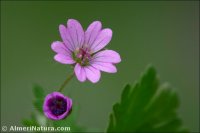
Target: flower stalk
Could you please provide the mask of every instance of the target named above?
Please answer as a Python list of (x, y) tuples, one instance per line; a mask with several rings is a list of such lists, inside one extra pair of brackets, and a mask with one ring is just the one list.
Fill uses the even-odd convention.
[(58, 91), (58, 92), (62, 92), (65, 87), (72, 78), (73, 78), (74, 74), (75, 73), (71, 73), (66, 79), (61, 86)]

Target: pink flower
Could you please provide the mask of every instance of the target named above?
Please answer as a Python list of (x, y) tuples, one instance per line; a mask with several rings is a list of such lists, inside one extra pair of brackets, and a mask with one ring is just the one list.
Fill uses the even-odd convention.
[(102, 27), (101, 22), (97, 21), (95, 21), (89, 25), (89, 26), (85, 32), (84, 31), (81, 25), (78, 21), (73, 19), (69, 19), (66, 26), (64, 25), (60, 25), (59, 28), (60, 34), (63, 41), (64, 42), (57, 41), (52, 43), (51, 47), (53, 51), (57, 53), (54, 57), (55, 60), (63, 64), (71, 64), (75, 66), (74, 68), (75, 74), (78, 80), (82, 82), (86, 81), (86, 79), (94, 83), (98, 82), (101, 76), (100, 70), (101, 71), (102, 71), (110, 73), (116, 73), (117, 71), (115, 64), (119, 63), (121, 60), (120, 55), (116, 52), (112, 50), (107, 50), (103, 49), (110, 41), (112, 37), (112, 30), (108, 28), (102, 29)]

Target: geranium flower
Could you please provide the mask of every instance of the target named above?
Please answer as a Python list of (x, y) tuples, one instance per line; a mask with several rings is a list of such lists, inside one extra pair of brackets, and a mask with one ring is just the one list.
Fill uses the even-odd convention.
[(78, 80), (82, 82), (86, 81), (86, 79), (94, 83), (98, 82), (101, 76), (100, 70), (101, 71), (102, 71), (110, 73), (116, 73), (117, 71), (115, 64), (119, 63), (121, 60), (120, 55), (116, 52), (112, 50), (107, 50), (103, 49), (110, 41), (112, 37), (112, 30), (108, 28), (102, 29), (102, 27), (101, 22), (97, 21), (95, 21), (89, 25), (89, 26), (85, 32), (84, 31), (81, 25), (78, 21), (73, 19), (69, 19), (66, 26), (64, 25), (60, 25), (59, 28), (60, 34), (63, 41), (64, 42), (57, 41), (52, 43), (51, 48), (57, 53), (54, 58), (57, 62), (59, 62), (63, 64), (72, 64), (76, 67), (74, 67), (75, 74)]
[(45, 116), (51, 119), (56, 120), (64, 119), (70, 112), (72, 108), (72, 100), (68, 97), (63, 95), (62, 93), (58, 92), (54, 92), (52, 93), (47, 95), (45, 98), (43, 106), (43, 109)]

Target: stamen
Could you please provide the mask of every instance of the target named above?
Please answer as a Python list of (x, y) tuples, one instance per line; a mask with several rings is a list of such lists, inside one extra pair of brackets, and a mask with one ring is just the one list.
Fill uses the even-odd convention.
[(77, 49), (73, 54), (73, 59), (82, 66), (86, 66), (89, 65), (89, 61), (91, 57), (91, 55), (88, 50), (88, 48), (79, 48), (81, 49)]

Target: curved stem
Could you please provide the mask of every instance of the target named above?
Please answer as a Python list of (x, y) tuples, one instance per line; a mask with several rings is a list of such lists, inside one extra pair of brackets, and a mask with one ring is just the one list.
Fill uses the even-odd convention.
[(58, 91), (61, 92), (70, 80), (73, 78), (74, 74), (75, 73), (73, 73), (69, 75), (61, 86)]

